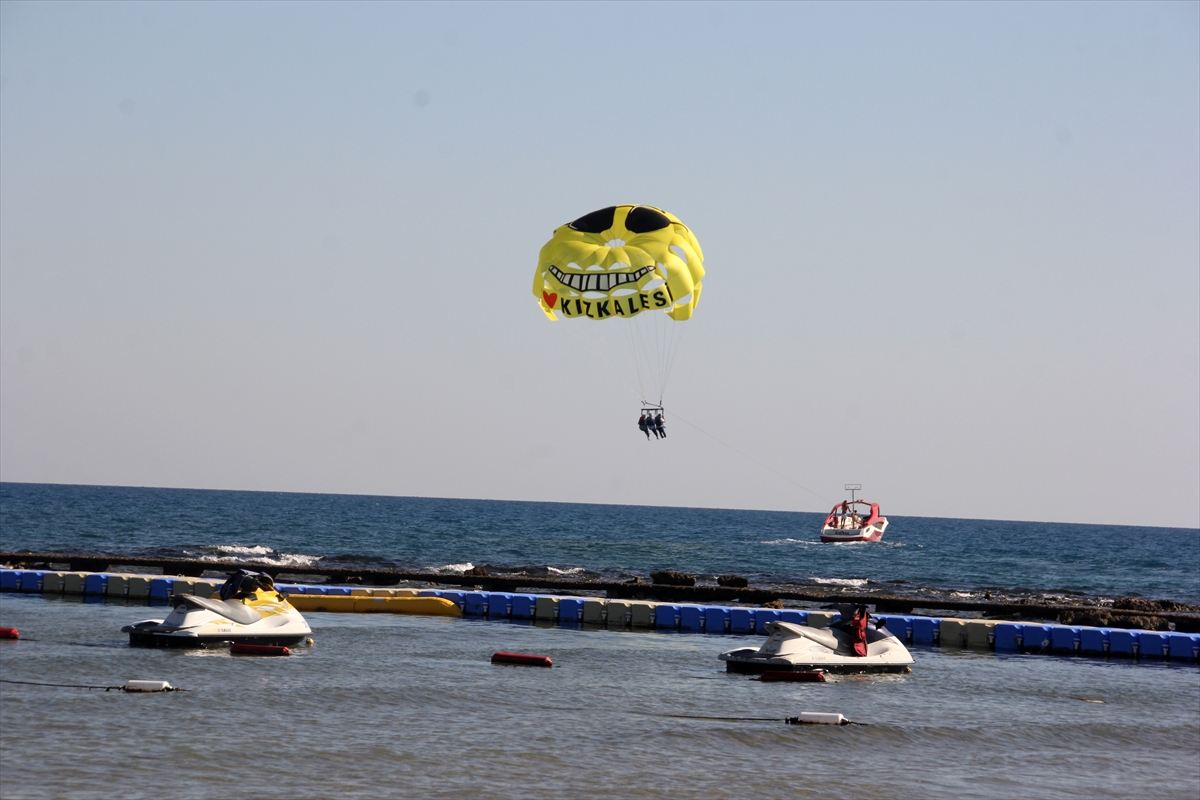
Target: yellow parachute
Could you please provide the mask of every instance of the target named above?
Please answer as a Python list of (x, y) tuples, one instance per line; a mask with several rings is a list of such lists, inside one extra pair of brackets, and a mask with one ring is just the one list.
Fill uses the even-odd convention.
[[(676, 324), (690, 319), (699, 300), (704, 273), (702, 249), (689, 229), (676, 217), (660, 209), (644, 205), (617, 205), (594, 211), (556, 229), (550, 241), (542, 247), (533, 283), (533, 294), (548, 319), (585, 317), (592, 320), (624, 320), (623, 325), (566, 325), (602, 358), (621, 361), (620, 371), (636, 378), (643, 405), (661, 407), (663, 392), (678, 353), (683, 328)], [(628, 358), (616, 359), (618, 352), (633, 352), (631, 371)]]
[(643, 205), (618, 205), (594, 211), (558, 228), (541, 250), (532, 292), (549, 319), (556, 320), (556, 310), (565, 317), (585, 317), (595, 320), (633, 317), (647, 310), (661, 310), (676, 321), (689, 320), (698, 302), (704, 273), (702, 249), (689, 229), (676, 217), (660, 209)]

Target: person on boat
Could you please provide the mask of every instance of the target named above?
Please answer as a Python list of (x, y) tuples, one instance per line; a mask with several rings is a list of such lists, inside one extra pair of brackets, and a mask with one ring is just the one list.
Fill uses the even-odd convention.
[(648, 442), (650, 437), (649, 424), (649, 420), (646, 414), (643, 411), (638, 421), (638, 428), (645, 434)]
[(661, 412), (659, 412), (654, 415), (653, 422), (656, 436), (660, 438), (664, 438), (666, 437), (663, 417)]

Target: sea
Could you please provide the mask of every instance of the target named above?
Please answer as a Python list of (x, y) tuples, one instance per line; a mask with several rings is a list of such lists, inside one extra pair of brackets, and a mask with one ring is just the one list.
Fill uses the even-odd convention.
[[(834, 677), (828, 683), (778, 684), (725, 673), (719, 652), (762, 642), (761, 637), (597, 630), (472, 618), (307, 613), (314, 641), (285, 659), (243, 658), (218, 650), (192, 652), (129, 648), (121, 626), (163, 613), (142, 603), (7, 593), (0, 595), (0, 626), (19, 628), (22, 638), (0, 644), (0, 796), (7, 798), (641, 797), (1002, 798), (1200, 798), (1200, 668), (1193, 664), (1025, 655), (917, 647), (911, 674)], [(1042, 599), (1107, 604), (1122, 596), (1200, 604), (1200, 530), (891, 516), (884, 542), (821, 545), (819, 513), (389, 497), (0, 483), (0, 550), (210, 559), (215, 573), (238, 559), (269, 563), (300, 573), (307, 567), (380, 567), (451, 575), (481, 565), (493, 574), (631, 580), (662, 568), (690, 572), (702, 582), (737, 573), (756, 586), (907, 595), (934, 606), (938, 598)], [(491, 665), (489, 656), (500, 649), (552, 656), (552, 669)], [(184, 691), (140, 696), (103, 690), (131, 679), (167, 680)], [(802, 711), (837, 712), (857, 723), (838, 727), (784, 724)]]

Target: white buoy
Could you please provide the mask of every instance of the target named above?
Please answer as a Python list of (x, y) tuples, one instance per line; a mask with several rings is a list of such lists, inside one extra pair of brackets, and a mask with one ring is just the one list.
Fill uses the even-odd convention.
[(129, 680), (122, 689), (126, 692), (152, 692), (175, 691), (169, 682), (165, 681), (137, 680)]
[(846, 719), (841, 713), (817, 712), (801, 712), (799, 716), (790, 718), (787, 720), (789, 724), (814, 724), (845, 725), (850, 724), (850, 720)]

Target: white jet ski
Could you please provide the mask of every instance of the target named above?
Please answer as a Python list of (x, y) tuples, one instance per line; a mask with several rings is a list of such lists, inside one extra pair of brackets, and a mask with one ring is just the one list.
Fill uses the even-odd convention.
[[(728, 672), (757, 674), (768, 670), (789, 671), (824, 671), (834, 673), (888, 672), (908, 672), (913, 659), (903, 643), (883, 627), (868, 624), (865, 607), (846, 622), (839, 622), (828, 628), (816, 628), (778, 621), (767, 623), (768, 640), (759, 648), (745, 647), (721, 653), (719, 658), (726, 663)], [(860, 644), (856, 653), (855, 640)]]
[(217, 596), (212, 598), (193, 595), (174, 595), (171, 599), (174, 608), (167, 618), (146, 620), (122, 627), (122, 632), (129, 633), (131, 646), (152, 646), (194, 648), (230, 643), (241, 643), (283, 646), (299, 644), (312, 632), (303, 616), (287, 600), (285, 594), (277, 591), (269, 575), (240, 569), (222, 585)]

